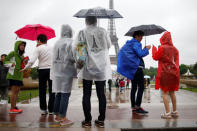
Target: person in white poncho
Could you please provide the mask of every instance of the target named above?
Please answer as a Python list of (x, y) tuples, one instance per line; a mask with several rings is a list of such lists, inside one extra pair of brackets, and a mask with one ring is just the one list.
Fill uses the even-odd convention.
[(67, 119), (66, 116), (67, 109), (71, 92), (73, 77), (76, 77), (77, 73), (74, 59), (72, 51), (72, 44), (73, 40), (72, 39), (73, 33), (71, 27), (68, 25), (62, 25), (61, 33), (61, 37), (56, 43), (54, 46), (52, 62), (52, 65), (50, 77), (53, 81), (53, 88), (52, 90), (55, 94), (56, 92), (54, 107), (54, 113), (56, 116), (55, 120), (60, 122), (61, 125), (65, 125), (73, 123), (72, 122), (72, 121)]
[(95, 26), (97, 25), (97, 18), (93, 16), (88, 16), (90, 17), (86, 17), (86, 28), (83, 30), (84, 34), (87, 44), (87, 56), (85, 64), (78, 76), (83, 79), (83, 98), (82, 102), (85, 119), (82, 123), (82, 127), (87, 127), (91, 126), (91, 122), (92, 118), (91, 113), (91, 104), (90, 100), (92, 88), (92, 85), (93, 81), (95, 82), (98, 100), (99, 100), (99, 113), (98, 120), (95, 120), (95, 124), (99, 126), (99, 127), (103, 127), (104, 125), (105, 116), (106, 108), (106, 98), (104, 93), (104, 89), (105, 81), (112, 78), (112, 73), (110, 65), (109, 51), (108, 51), (111, 45), (111, 41), (109, 36), (104, 28), (99, 27)]

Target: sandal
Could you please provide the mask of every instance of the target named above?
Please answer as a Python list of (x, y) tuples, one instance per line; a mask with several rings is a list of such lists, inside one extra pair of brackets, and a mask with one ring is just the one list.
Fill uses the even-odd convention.
[(174, 117), (178, 117), (179, 116), (177, 111), (173, 111), (172, 113), (171, 111), (171, 116)]
[(169, 113), (165, 113), (161, 114), (161, 118), (166, 119), (171, 119), (172, 117), (170, 111)]

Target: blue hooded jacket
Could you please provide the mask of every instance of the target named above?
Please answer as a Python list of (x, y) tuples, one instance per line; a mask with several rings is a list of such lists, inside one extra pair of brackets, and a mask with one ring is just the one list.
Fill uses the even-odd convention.
[(118, 54), (117, 63), (117, 72), (122, 75), (132, 80), (134, 79), (134, 76), (140, 64), (140, 59), (143, 57), (147, 56), (149, 53), (148, 49), (146, 48), (142, 49), (142, 44), (134, 38), (132, 40), (128, 40), (125, 45), (121, 48)]

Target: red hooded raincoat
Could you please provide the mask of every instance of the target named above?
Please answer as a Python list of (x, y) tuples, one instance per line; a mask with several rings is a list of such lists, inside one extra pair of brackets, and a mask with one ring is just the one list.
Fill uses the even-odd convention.
[(161, 46), (157, 49), (155, 46), (153, 46), (152, 51), (152, 56), (154, 60), (158, 60), (159, 63), (158, 68), (155, 85), (155, 89), (157, 89), (161, 88), (163, 92), (172, 91), (177, 91), (179, 88), (180, 73), (179, 72), (179, 53), (177, 49), (173, 45), (170, 32), (165, 32), (161, 38), (160, 39)]

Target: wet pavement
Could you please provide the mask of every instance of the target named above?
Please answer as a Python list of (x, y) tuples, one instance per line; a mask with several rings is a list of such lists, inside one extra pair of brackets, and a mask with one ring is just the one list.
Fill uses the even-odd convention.
[[(119, 89), (112, 88), (112, 93), (106, 92), (107, 102), (106, 120), (104, 129), (96, 127), (92, 121), (92, 128), (86, 129), (81, 127), (81, 122), (84, 118), (82, 106), (82, 88), (73, 90), (71, 96), (67, 114), (68, 119), (74, 121), (74, 125), (64, 126), (60, 126), (58, 123), (54, 122), (54, 115), (48, 115), (44, 116), (40, 115), (39, 104), (38, 98), (33, 98), (29, 104), (23, 104), (19, 103), (17, 106), (24, 110), (22, 114), (8, 114), (8, 112), (10, 105), (0, 105), (0, 131), (8, 130), (25, 130), (30, 128), (32, 130), (46, 130), (48, 127), (47, 131), (52, 130), (66, 130), (70, 131), (75, 130), (81, 131), (86, 130), (96, 131), (94, 130), (102, 131), (106, 130), (108, 131), (113, 130), (117, 131), (122, 130), (129, 130), (133, 129), (138, 130), (154, 130), (152, 129), (159, 130), (165, 129), (172, 130), (178, 129), (193, 130), (197, 130), (197, 93), (181, 90), (176, 94), (177, 98), (177, 105), (180, 117), (167, 120), (160, 118), (160, 114), (164, 112), (164, 108), (163, 104), (161, 100), (160, 92), (151, 88), (146, 89), (144, 93), (142, 107), (150, 112), (147, 116), (141, 115), (133, 114), (130, 106), (130, 89), (126, 90), (121, 93), (120, 94)], [(96, 119), (99, 113), (98, 110), (98, 102), (96, 94), (96, 90), (93, 90), (91, 99), (92, 105), (92, 113), (93, 121)]]

